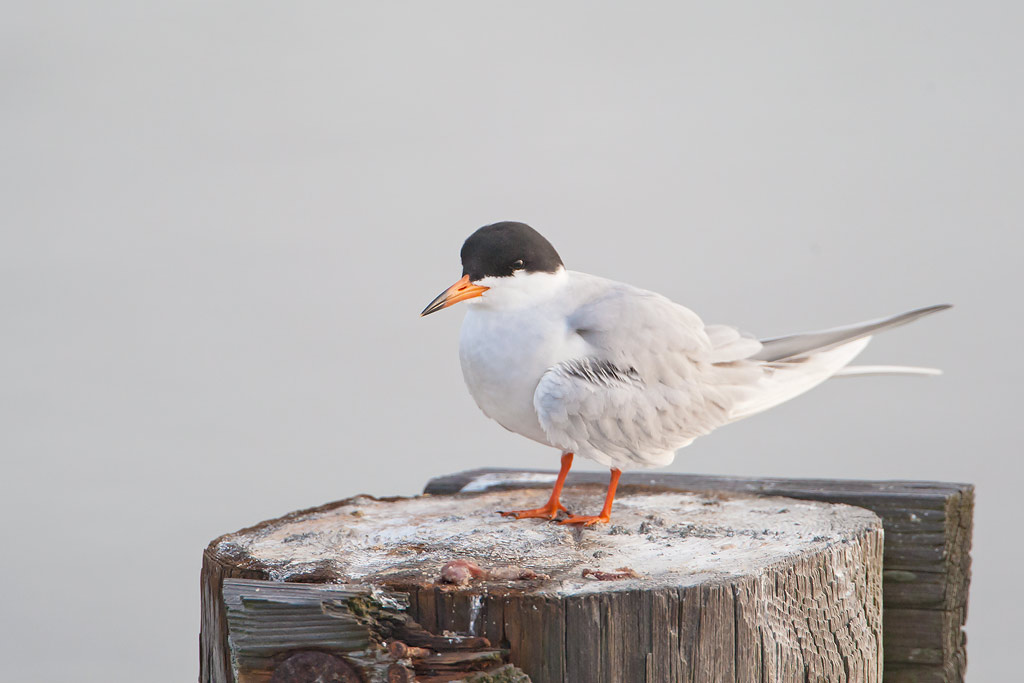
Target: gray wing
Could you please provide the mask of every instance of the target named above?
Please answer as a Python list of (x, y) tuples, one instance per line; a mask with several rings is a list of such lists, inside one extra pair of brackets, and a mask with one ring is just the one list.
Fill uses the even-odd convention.
[(776, 338), (760, 340), (764, 348), (753, 358), (768, 361), (775, 361), (802, 356), (827, 349), (873, 335), (880, 331), (912, 322), (926, 315), (950, 308), (952, 305), (944, 304), (922, 308), (882, 319), (868, 321), (851, 325), (814, 332), (795, 334)]
[(728, 421), (730, 408), (742, 394), (742, 388), (754, 384), (761, 375), (760, 364), (742, 360), (761, 349), (759, 342), (723, 325), (706, 327), (693, 312), (656, 294), (616, 283), (606, 293), (578, 309), (568, 318), (572, 332), (581, 336), (592, 353), (554, 365), (542, 376), (534, 395), (534, 406), (550, 443), (613, 467), (654, 466), (670, 463), (675, 450)]

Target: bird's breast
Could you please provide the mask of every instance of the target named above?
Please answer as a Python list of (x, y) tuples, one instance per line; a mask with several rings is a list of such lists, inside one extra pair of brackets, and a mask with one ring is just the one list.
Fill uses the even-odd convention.
[(507, 429), (539, 442), (550, 445), (538, 420), (533, 403), (534, 392), (544, 372), (556, 363), (586, 354), (585, 344), (579, 336), (567, 329), (564, 318), (533, 308), (514, 312), (471, 309), (465, 317), (460, 337), (460, 357), (464, 378), (470, 393), (482, 411)]

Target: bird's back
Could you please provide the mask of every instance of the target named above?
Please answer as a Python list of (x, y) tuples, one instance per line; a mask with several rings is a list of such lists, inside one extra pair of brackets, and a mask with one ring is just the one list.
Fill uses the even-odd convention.
[(744, 359), (761, 348), (759, 343), (718, 326), (710, 332), (696, 314), (660, 295), (636, 287), (573, 272), (574, 307), (565, 316), (570, 330), (587, 343), (588, 355), (552, 366), (541, 378), (533, 398), (540, 422), (552, 444), (618, 468), (655, 466), (670, 463), (675, 451), (729, 420), (730, 408), (759, 377), (758, 363)]
[[(661, 466), (672, 461), (675, 451), (720, 426), (764, 410), (803, 393), (842, 370), (867, 344), (871, 333), (925, 314), (917, 312), (863, 325), (828, 331), (767, 342), (794, 352), (783, 358), (765, 358), (768, 346), (728, 325), (705, 325), (694, 312), (654, 292), (583, 273), (569, 272), (556, 294), (531, 306), (508, 310), (491, 310), (479, 305), (466, 315), (459, 352), (468, 388), (483, 412), (510, 430), (540, 442), (622, 469)], [(826, 340), (826, 346), (815, 346), (817, 338)]]

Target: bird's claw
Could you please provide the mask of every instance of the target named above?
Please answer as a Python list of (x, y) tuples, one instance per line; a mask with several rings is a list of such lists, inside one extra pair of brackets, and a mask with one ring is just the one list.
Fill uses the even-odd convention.
[(596, 524), (605, 524), (609, 522), (611, 518), (600, 515), (593, 516), (589, 515), (570, 515), (569, 517), (559, 522), (559, 524), (569, 524), (585, 526), (592, 526)]
[(521, 510), (503, 511), (499, 511), (502, 516), (513, 517), (516, 519), (533, 518), (542, 518), (550, 520), (554, 520), (557, 516), (558, 512), (562, 511), (568, 514), (568, 510), (559, 503), (553, 505), (549, 504), (539, 508)]

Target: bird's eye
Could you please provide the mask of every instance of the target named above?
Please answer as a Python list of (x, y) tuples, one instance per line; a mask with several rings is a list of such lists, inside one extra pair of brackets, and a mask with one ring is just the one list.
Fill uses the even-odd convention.
[(524, 261), (521, 259), (515, 261), (512, 265), (512, 269), (515, 270), (522, 270), (525, 266)]

